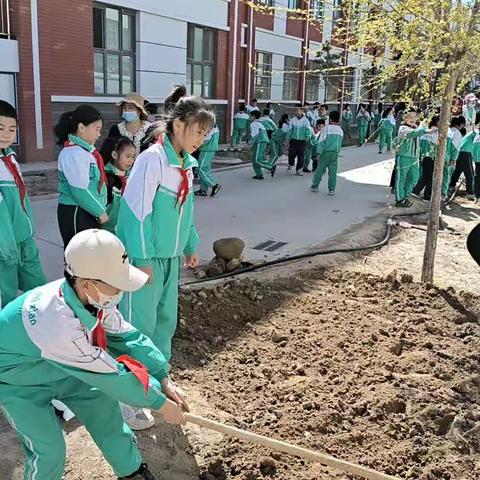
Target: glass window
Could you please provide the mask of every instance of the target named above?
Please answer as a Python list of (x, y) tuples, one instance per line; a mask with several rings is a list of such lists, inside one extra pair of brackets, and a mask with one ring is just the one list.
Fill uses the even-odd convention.
[(129, 10), (111, 7), (100, 4), (94, 4), (93, 10), (94, 56), (94, 79), (95, 95), (124, 95), (135, 90), (136, 60), (135, 13)]
[(120, 68), (119, 55), (113, 54), (107, 54), (107, 63), (106, 67), (107, 79), (106, 77), (107, 85), (107, 94), (111, 94), (116, 95), (120, 94)]
[(316, 20), (321, 20), (323, 19), (324, 11), (324, 0), (311, 0), (311, 16)]
[(107, 8), (105, 12), (106, 12), (106, 48), (113, 50), (120, 50), (119, 24), (119, 11), (111, 8)]
[(341, 20), (342, 14), (342, 0), (333, 0), (333, 17), (332, 19), (333, 25), (334, 27), (340, 18)]
[(285, 56), (284, 69), (283, 97), (284, 100), (298, 100), (299, 82), (300, 78), (301, 60), (300, 58)]
[(301, 0), (288, 0), (288, 8), (293, 9), (300, 9), (301, 7)]
[(186, 83), (187, 91), (191, 94), (208, 98), (212, 98), (215, 93), (215, 46), (216, 36), (214, 30), (193, 25), (189, 25), (187, 36), (187, 81)]
[(330, 102), (335, 102), (339, 100), (341, 96), (342, 78), (342, 74), (336, 73), (332, 73), (324, 76), (325, 88), (325, 101)]
[(320, 70), (320, 66), (317, 61), (313, 60), (309, 60), (307, 64), (306, 83), (306, 101), (319, 101), (319, 97), (320, 79), (321, 75), (319, 71)]
[(270, 99), (271, 95), (272, 64), (272, 54), (266, 52), (256, 51), (256, 59), (254, 83), (254, 96), (258, 99)]
[(273, 0), (257, 0), (257, 3), (262, 5), (269, 6), (273, 6), (274, 3)]
[(105, 94), (104, 76), (105, 78), (104, 71), (104, 54), (100, 52), (94, 52), (94, 88), (95, 94), (100, 95)]

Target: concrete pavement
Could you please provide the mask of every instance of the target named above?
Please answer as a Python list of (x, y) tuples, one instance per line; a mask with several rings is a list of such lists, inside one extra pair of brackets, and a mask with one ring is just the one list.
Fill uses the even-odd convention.
[[(393, 160), (389, 154), (379, 155), (376, 144), (367, 146), (346, 148), (341, 153), (336, 196), (327, 196), (326, 176), (321, 184), (319, 194), (309, 192), (312, 174), (299, 177), (286, 173), (286, 157), (281, 158), (274, 180), (268, 174), (263, 181), (252, 181), (253, 172), (250, 165), (223, 169), (214, 173), (223, 187), (217, 198), (199, 197), (196, 202), (196, 220), (201, 240), (199, 253), (202, 261), (209, 261), (213, 256), (212, 243), (222, 237), (239, 236), (247, 243), (245, 260), (272, 259), (287, 255), (302, 253), (373, 215), (386, 206), (389, 199), (388, 187)], [(57, 224), (56, 214), (57, 198), (35, 199), (33, 203), (37, 226), (37, 240), (48, 279), (52, 280), (62, 275), (62, 243)], [(265, 246), (263, 250), (256, 249), (262, 242)]]

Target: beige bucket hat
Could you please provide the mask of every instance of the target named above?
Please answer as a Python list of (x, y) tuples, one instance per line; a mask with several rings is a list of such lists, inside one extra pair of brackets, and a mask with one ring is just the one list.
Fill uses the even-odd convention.
[(137, 93), (129, 93), (120, 101), (115, 106), (119, 107), (125, 103), (129, 103), (134, 105), (140, 109), (147, 117), (149, 115), (148, 114), (144, 107), (144, 103), (145, 101), (144, 97)]

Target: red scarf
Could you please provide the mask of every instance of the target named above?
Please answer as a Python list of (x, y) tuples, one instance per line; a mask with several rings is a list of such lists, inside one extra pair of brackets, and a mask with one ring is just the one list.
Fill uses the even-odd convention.
[(13, 161), (14, 156), (10, 154), (10, 155), (2, 157), (2, 159), (6, 167), (13, 177), (20, 194), (22, 209), (26, 212), (25, 204), (26, 188), (24, 181), (16, 165)]
[(117, 176), (120, 178), (121, 182), (121, 193), (123, 196), (124, 191), (126, 187), (127, 179), (126, 175), (120, 176), (121, 175)]
[[(98, 186), (98, 193), (100, 193), (103, 186), (107, 184), (107, 179), (104, 165), (104, 161), (101, 155), (95, 148), (91, 153), (94, 157), (96, 161), (97, 166), (100, 172), (100, 180)], [(71, 142), (69, 140), (64, 143), (64, 147), (68, 148), (69, 147), (78, 146), (82, 146)]]

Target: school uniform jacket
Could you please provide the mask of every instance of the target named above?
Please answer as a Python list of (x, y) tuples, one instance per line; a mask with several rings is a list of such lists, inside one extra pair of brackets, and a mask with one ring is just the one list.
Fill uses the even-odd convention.
[(219, 136), (220, 132), (217, 125), (215, 125), (210, 131), (205, 138), (203, 145), (201, 146), (200, 151), (205, 152), (215, 152), (218, 150), (219, 142)]
[(289, 128), (287, 134), (287, 138), (293, 140), (301, 140), (305, 141), (309, 139), (312, 134), (312, 129), (309, 121), (304, 115), (299, 118), (295, 115), (290, 119)]
[(445, 158), (445, 162), (450, 164), (454, 164), (457, 160), (459, 155), (463, 139), (460, 131), (456, 128), (450, 128), (448, 133), (446, 149)]
[(115, 229), (117, 224), (121, 198), (126, 187), (127, 177), (127, 172), (120, 172), (111, 162), (104, 166), (107, 178), (107, 204), (106, 211), (110, 219), (101, 227), (115, 234)]
[(259, 120), (256, 120), (251, 123), (250, 128), (250, 136), (249, 143), (255, 145), (263, 143), (269, 143), (270, 141), (267, 134), (265, 127)]
[(246, 127), (250, 117), (247, 113), (239, 112), (234, 115), (234, 129), (240, 130), (244, 130)]
[[(121, 201), (116, 233), (124, 244), (130, 257), (134, 259), (137, 266), (151, 265), (153, 258), (174, 258), (183, 255), (191, 255), (196, 252), (199, 240), (194, 221), (193, 167), (198, 166), (198, 162), (189, 154), (184, 153), (184, 166), (180, 165), (177, 155), (167, 135), (164, 135), (162, 143), (157, 143), (139, 155), (130, 173), (128, 182)], [(185, 175), (188, 191), (183, 204), (181, 199), (182, 175)]]
[(259, 119), (259, 120), (264, 126), (267, 131), (275, 131), (277, 127), (276, 126), (275, 122), (268, 116), (264, 116)]
[(339, 125), (333, 124), (329, 124), (319, 133), (316, 149), (316, 154), (329, 153), (339, 153), (341, 149), (344, 135), (342, 129)]
[(107, 188), (104, 184), (99, 191), (98, 188), (101, 177), (101, 173), (96, 160), (93, 154), (95, 147), (82, 140), (70, 134), (69, 139), (73, 146), (64, 147), (60, 153), (58, 159), (59, 181), (58, 189), (59, 195), (59, 204), (78, 206), (96, 218), (100, 217), (106, 211), (107, 199)]
[(480, 162), (480, 134), (479, 132), (475, 132), (475, 137), (473, 141), (472, 150), (472, 154), (473, 160), (476, 164)]
[(436, 159), (438, 148), (438, 131), (434, 131), (434, 132), (423, 135), (420, 139), (420, 158), (427, 157), (431, 158), (434, 160)]
[(7, 149), (3, 153), (0, 149), (0, 262), (15, 264), (21, 263), (19, 244), (25, 241), (33, 236), (35, 232), (35, 227), (30, 200), (26, 192), (22, 203), (20, 191), (16, 183), (13, 175), (4, 163), (4, 159), (9, 156), (18, 172), (21, 177), (19, 166), (15, 158), (15, 152), (11, 149)]
[[(0, 311), (0, 399), (2, 385), (25, 386), (47, 385), (68, 378), (75, 377), (128, 405), (159, 408), (164, 404), (165, 398), (159, 383), (168, 375), (168, 365), (160, 351), (152, 344), (151, 340), (125, 321), (118, 309), (102, 310), (95, 314), (86, 309), (68, 283), (62, 279), (37, 288), (17, 298)], [(144, 384), (114, 358), (127, 355), (145, 366), (150, 375)], [(103, 325), (107, 339), (107, 350), (93, 344), (94, 331), (100, 321)]]
[(371, 116), (370, 115), (367, 111), (363, 112), (359, 111), (356, 117), (356, 121), (358, 126), (364, 126), (368, 124), (371, 120)]
[(397, 138), (395, 139), (396, 149), (396, 155), (399, 157), (404, 157), (413, 158), (418, 160), (420, 154), (419, 141), (419, 137), (420, 137), (426, 134), (428, 130), (423, 127), (413, 128), (407, 125), (401, 125), (398, 134)]

